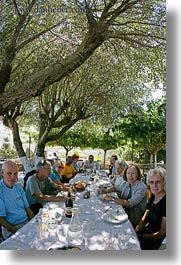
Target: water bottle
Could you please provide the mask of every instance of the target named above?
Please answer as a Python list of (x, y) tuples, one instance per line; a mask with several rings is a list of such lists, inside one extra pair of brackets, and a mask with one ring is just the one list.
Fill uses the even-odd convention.
[(78, 209), (75, 209), (75, 207), (72, 211), (72, 217), (68, 228), (67, 235), (68, 244), (71, 246), (78, 246), (82, 244), (83, 240), (83, 228), (80, 222), (78, 214)]

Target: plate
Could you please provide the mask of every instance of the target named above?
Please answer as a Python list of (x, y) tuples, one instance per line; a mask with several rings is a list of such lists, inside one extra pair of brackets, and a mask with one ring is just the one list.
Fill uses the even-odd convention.
[(101, 188), (106, 188), (110, 186), (110, 183), (106, 182), (102, 183), (100, 183), (99, 186)]
[(74, 188), (75, 186), (75, 189), (79, 192), (84, 191), (87, 185), (87, 183), (79, 181), (78, 181), (74, 183), (73, 186)]
[(13, 242), (15, 243), (11, 242), (9, 243), (7, 242), (6, 242), (3, 244), (4, 243), (0, 244), (0, 250), (26, 250), (30, 248), (26, 248), (24, 244), (23, 243), (19, 243)]
[(101, 218), (105, 221), (110, 223), (117, 224), (124, 222), (127, 220), (128, 220), (128, 215), (124, 213), (124, 214), (115, 215), (112, 213), (108, 213), (110, 212), (103, 214)]

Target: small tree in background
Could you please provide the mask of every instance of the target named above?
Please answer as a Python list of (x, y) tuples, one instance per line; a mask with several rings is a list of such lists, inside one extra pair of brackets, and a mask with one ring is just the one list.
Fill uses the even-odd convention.
[(0, 157), (3, 159), (16, 159), (17, 157), (18, 156), (16, 151), (15, 148), (13, 148), (9, 141), (8, 137), (4, 138), (4, 141), (0, 149)]

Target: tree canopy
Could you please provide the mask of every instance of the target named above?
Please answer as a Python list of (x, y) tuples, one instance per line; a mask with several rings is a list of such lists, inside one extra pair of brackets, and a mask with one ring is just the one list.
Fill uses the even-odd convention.
[[(140, 87), (142, 87), (143, 73), (145, 78), (156, 83), (165, 82), (165, 1), (117, 0), (109, 0), (99, 1), (91, 0), (87, 1), (77, 0), (64, 1), (64, 0), (53, 1), (29, 0), (12, 0), (10, 1), (2, 1), (0, 18), (2, 22), (0, 28), (0, 46), (2, 52), (0, 56), (0, 115), (6, 114), (9, 110), (13, 110), (26, 101), (34, 97), (41, 95), (46, 88), (67, 77), (87, 61), (93, 54), (98, 55), (103, 47), (107, 49), (107, 59), (111, 65), (125, 55), (124, 62), (124, 66), (120, 67), (120, 75), (115, 76), (115, 85), (118, 77), (127, 76), (127, 81), (131, 73), (127, 68), (132, 64), (137, 69), (135, 79), (140, 79)], [(111, 55), (113, 50), (117, 56), (110, 60), (108, 55)], [(135, 86), (131, 81), (129, 86)], [(126, 63), (126, 57), (129, 64)]]

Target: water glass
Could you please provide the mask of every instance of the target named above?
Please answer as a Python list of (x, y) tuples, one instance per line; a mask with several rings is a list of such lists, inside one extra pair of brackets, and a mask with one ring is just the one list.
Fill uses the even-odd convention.
[(123, 233), (121, 234), (120, 234), (118, 238), (119, 248), (122, 250), (127, 249), (127, 244), (130, 238), (130, 235), (127, 235)]
[(50, 217), (48, 221), (48, 230), (50, 234), (56, 234), (57, 230), (58, 223), (56, 219), (54, 218), (56, 217)]
[(66, 242), (66, 235), (64, 230), (63, 225), (58, 225), (56, 233), (57, 233), (58, 238), (59, 242), (63, 243), (65, 246)]
[(83, 232), (83, 236), (86, 236), (89, 232), (89, 220), (85, 220), (82, 222)]
[(107, 250), (113, 250), (114, 248), (115, 242), (115, 238), (113, 237), (105, 237), (104, 240), (104, 249)]
[(49, 234), (48, 230), (48, 226), (47, 222), (44, 222), (43, 218), (42, 220), (42, 215), (38, 215), (40, 216), (37, 216), (38, 226), (38, 234), (39, 238), (44, 239), (46, 239), (47, 238)]

